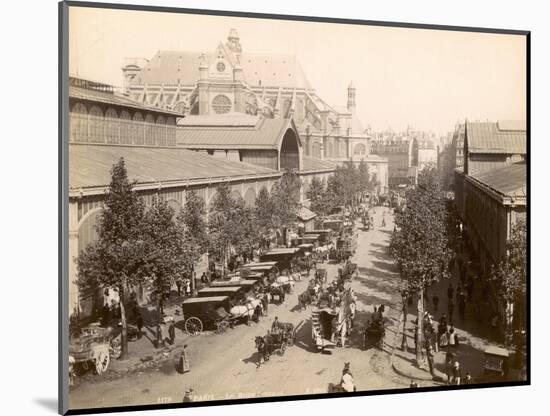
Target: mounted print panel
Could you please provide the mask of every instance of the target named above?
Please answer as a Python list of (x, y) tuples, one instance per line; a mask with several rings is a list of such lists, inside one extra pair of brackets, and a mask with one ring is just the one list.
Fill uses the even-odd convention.
[(529, 150), (528, 74), (529, 32), (209, 11), (65, 2), (60, 3), (61, 74), (60, 130), (63, 236), (60, 291), (60, 412), (70, 414), (305, 399), (529, 384), (528, 178)]

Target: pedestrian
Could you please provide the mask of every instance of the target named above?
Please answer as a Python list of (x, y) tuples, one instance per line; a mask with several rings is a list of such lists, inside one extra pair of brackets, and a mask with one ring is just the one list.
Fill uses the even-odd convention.
[(418, 383), (412, 380), (411, 380), (409, 388), (417, 388), (419, 387)]
[(465, 320), (465, 316), (466, 300), (465, 295), (461, 295), (459, 299), (458, 308), (459, 306), (459, 316), (462, 322), (463, 321)]
[(438, 308), (439, 298), (437, 295), (434, 295), (432, 299), (434, 310), (434, 312), (438, 312)]
[(448, 351), (446, 355), (445, 364), (445, 369), (447, 377), (447, 384), (451, 384), (451, 381), (453, 377), (453, 373), (454, 355), (452, 352)]
[(165, 345), (165, 332), (164, 323), (161, 323), (158, 327), (157, 339), (158, 347), (164, 347)]
[(143, 318), (141, 312), (138, 311), (136, 319), (136, 325), (138, 330), (138, 334), (137, 335), (138, 339), (141, 339), (142, 335), (143, 322)]
[(452, 366), (452, 375), (451, 384), (456, 385), (460, 385), (461, 379), (461, 374), (460, 365), (457, 359), (455, 357), (455, 359)]
[(170, 341), (171, 346), (172, 345), (175, 343), (175, 335), (176, 337), (175, 330), (175, 326), (174, 321), (171, 321), (168, 330), (169, 337)]
[(426, 351), (428, 364), (430, 373), (432, 377), (435, 377), (434, 366), (434, 352), (433, 348), (430, 343), (427, 343)]
[(181, 296), (182, 283), (181, 279), (177, 279), (176, 282), (178, 296)]
[(465, 375), (463, 384), (470, 384), (472, 383), (472, 379), (470, 373), (468, 372), (466, 372), (466, 375)]
[(191, 282), (189, 278), (187, 278), (185, 283), (186, 287), (186, 295), (189, 296), (191, 295)]
[(189, 359), (187, 351), (187, 344), (185, 344), (181, 353), (178, 364), (178, 372), (180, 372), (180, 374), (184, 374), (190, 371), (190, 366)]
[(451, 297), (448, 301), (448, 312), (449, 322), (452, 323), (453, 323), (453, 319), (454, 303), (452, 298)]
[(182, 402), (193, 402), (191, 395), (193, 391), (193, 389), (187, 389), (185, 392), (184, 396), (182, 400)]
[(452, 324), (449, 330), (448, 340), (448, 344), (449, 346), (454, 348), (458, 346), (458, 338), (454, 328)]
[(448, 299), (449, 301), (453, 299), (454, 291), (454, 289), (452, 283), (450, 283), (448, 287), (447, 292)]

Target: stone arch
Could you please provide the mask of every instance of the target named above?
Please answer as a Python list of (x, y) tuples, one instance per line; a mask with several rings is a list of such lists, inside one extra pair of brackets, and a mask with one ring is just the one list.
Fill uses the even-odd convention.
[(299, 140), (297, 136), (295, 131), (289, 128), (285, 133), (281, 142), (280, 151), (280, 169), (283, 170), (289, 169), (298, 170), (300, 169), (299, 144)]
[(97, 207), (87, 212), (81, 219), (78, 224), (78, 251), (79, 253), (89, 245), (97, 240), (97, 233), (95, 227), (99, 218), (99, 216), (103, 208), (101, 207)]
[(233, 199), (238, 200), (242, 198), (241, 194), (238, 190), (234, 189), (232, 189), (231, 194), (230, 194)]
[(244, 195), (244, 199), (246, 206), (251, 208), (255, 206), (256, 196), (256, 192), (254, 188), (253, 187), (249, 187), (246, 191)]

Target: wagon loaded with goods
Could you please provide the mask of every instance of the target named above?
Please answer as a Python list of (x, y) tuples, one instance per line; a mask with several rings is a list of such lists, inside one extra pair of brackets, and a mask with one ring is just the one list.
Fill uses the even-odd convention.
[(116, 353), (111, 346), (111, 342), (114, 338), (110, 328), (103, 328), (98, 325), (91, 325), (80, 330), (80, 335), (71, 337), (69, 349), (70, 362), (77, 368), (81, 367), (83, 370), (93, 369), (96, 374), (101, 374), (106, 371), (110, 363), (111, 355)]

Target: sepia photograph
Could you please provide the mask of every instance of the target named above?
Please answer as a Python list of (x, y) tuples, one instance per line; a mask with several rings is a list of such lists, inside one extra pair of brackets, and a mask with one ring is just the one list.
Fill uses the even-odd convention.
[(61, 48), (60, 142), (66, 215), (61, 301), (61, 407), (70, 413), (211, 405), (264, 401), (355, 396), (369, 394), (526, 385), (530, 383), (529, 315), (529, 31), (467, 28), (191, 10), (60, 2)]

